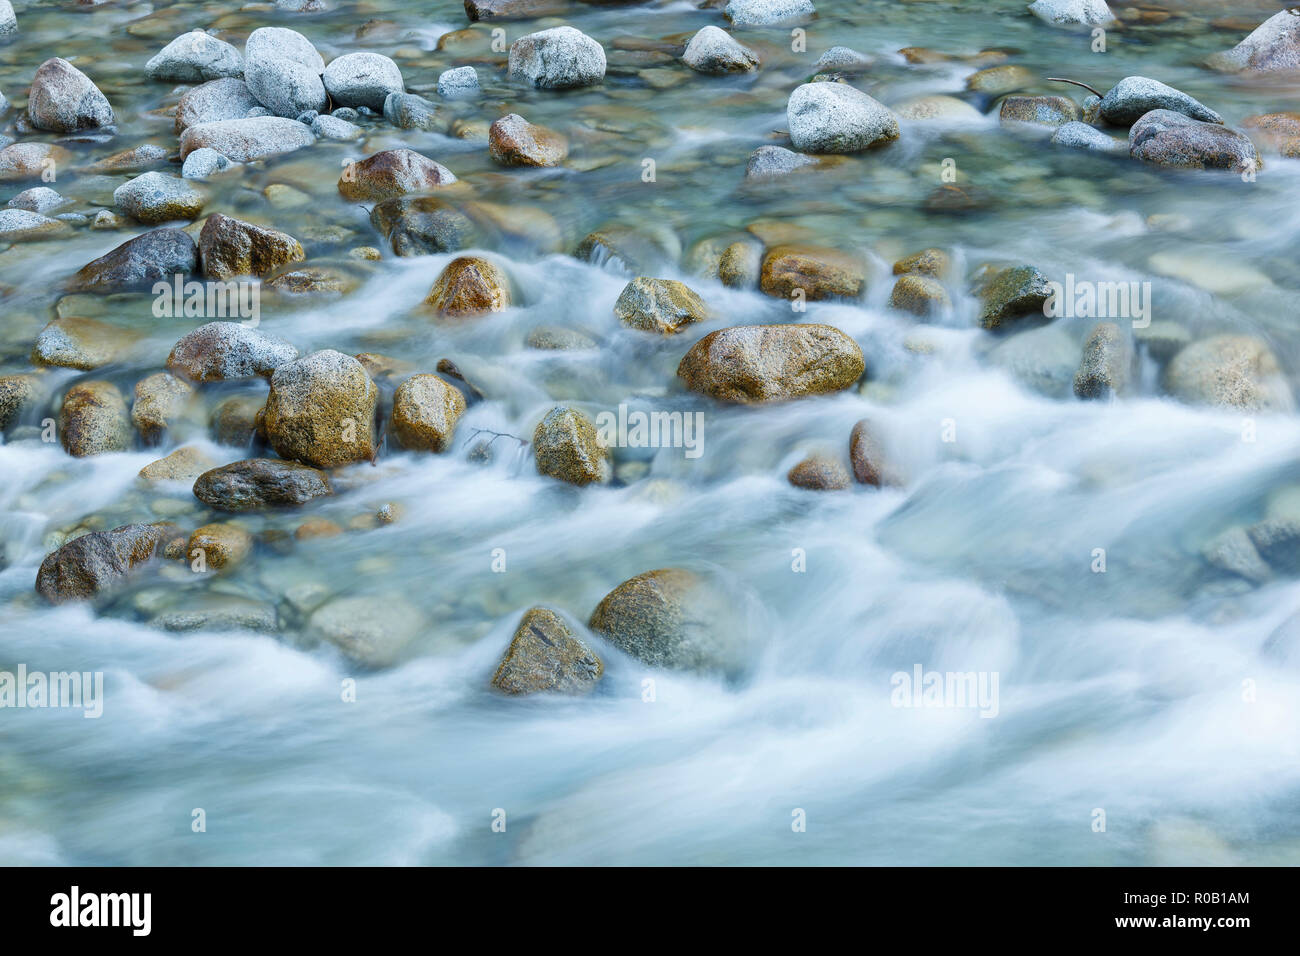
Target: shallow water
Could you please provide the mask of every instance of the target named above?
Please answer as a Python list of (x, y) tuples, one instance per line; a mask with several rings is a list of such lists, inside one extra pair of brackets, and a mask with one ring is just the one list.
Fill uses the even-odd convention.
[[(1286, 370), (1300, 369), (1299, 162), (1271, 156), (1255, 182), (1061, 150), (987, 120), (958, 126), (905, 123), (899, 144), (773, 184), (744, 184), (745, 160), (758, 145), (784, 143), (786, 97), (827, 47), (843, 44), (880, 58), (857, 85), (890, 106), (918, 94), (963, 94), (972, 61), (910, 66), (893, 52), (914, 45), (965, 57), (995, 49), (1039, 75), (1077, 78), (1104, 90), (1126, 74), (1150, 75), (1201, 99), (1233, 125), (1249, 114), (1300, 108), (1300, 85), (1225, 78), (1198, 65), (1245, 34), (1211, 24), (1228, 15), (1262, 22), (1277, 3), (1161, 3), (1178, 17), (1112, 31), (1105, 53), (1024, 13), (1025, 4), (819, 0), (804, 52), (792, 51), (788, 27), (735, 31), (764, 58), (756, 76), (713, 79), (670, 61), (645, 67), (627, 48), (678, 43), (722, 15), (684, 2), (575, 7), (568, 17), (500, 24), (508, 38), (567, 21), (603, 43), (611, 68), (603, 87), (563, 93), (511, 89), (485, 23), (452, 52), (437, 38), (467, 25), (460, 3), (334, 2), (330, 13), (305, 15), (217, 2), (20, 8), (20, 34), (0, 48), (0, 90), (20, 104), (35, 68), (50, 55), (73, 59), (111, 99), (120, 127), (113, 142), (69, 146), (83, 163), (147, 141), (175, 147), (168, 108), (184, 88), (145, 80), (142, 64), (176, 34), (200, 25), (237, 44), (257, 25), (292, 25), (331, 57), (364, 48), (395, 57), (411, 90), (431, 97), (439, 71), (472, 62), (486, 95), (446, 109), (474, 121), (513, 111), (570, 135), (574, 167), (532, 171), (495, 168), (481, 143), (370, 122), (363, 143), (318, 145), (208, 182), (206, 211), (251, 217), (303, 238), (309, 262), (354, 269), (361, 288), (326, 305), (263, 299), (262, 325), (300, 347), (388, 353), (426, 368), (449, 357), (486, 396), (462, 418), (451, 454), (418, 455), (391, 450), (338, 476), (344, 492), (292, 514), (249, 518), (253, 529), (292, 529), (307, 515), (347, 522), (392, 501), (404, 510), (396, 525), (261, 551), (230, 574), (201, 576), (156, 562), (101, 606), (46, 607), (31, 590), (38, 565), (64, 532), (166, 518), (195, 527), (211, 515), (184, 486), (140, 490), (136, 472), (188, 438), (223, 463), (246, 455), (191, 432), (159, 448), (78, 460), (36, 439), (0, 445), (0, 670), (105, 672), (104, 716), (86, 721), (79, 710), (0, 710), (0, 862), (80, 864), (814, 863), (1117, 864), (1300, 862), (1300, 652), (1264, 645), (1300, 605), (1300, 583), (1283, 575), (1258, 588), (1208, 569), (1199, 550), (1217, 532), (1261, 518), (1271, 494), (1300, 481), (1300, 419), (1291, 413), (1251, 415), (1256, 440), (1244, 442), (1241, 412), (1185, 406), (1159, 394), (1152, 368), (1137, 393), (1109, 403), (1039, 395), (989, 361), (976, 300), (957, 279), (952, 314), (929, 325), (887, 308), (894, 259), (932, 244), (950, 250), (964, 273), (989, 260), (1032, 262), (1051, 275), (1152, 283), (1152, 318), (1178, 322), (1195, 338), (1228, 329), (1266, 336)], [(867, 356), (867, 384), (834, 396), (760, 408), (719, 406), (682, 391), (673, 374), (688, 345), (717, 327), (792, 319), (788, 304), (691, 274), (695, 242), (735, 237), (755, 221), (869, 256), (874, 273), (861, 303), (811, 303), (798, 320), (829, 323), (854, 337)], [(334, 185), (344, 163), (401, 144), (447, 164), (482, 202), (544, 209), (560, 232), (487, 249), (507, 262), (521, 305), (487, 319), (449, 327), (416, 309), (451, 254), (351, 262), (347, 249), (384, 242)], [(724, 585), (753, 648), (749, 668), (731, 680), (648, 669), (581, 628), (600, 598), (628, 576), (668, 565), (707, 569)], [(619, 482), (576, 490), (542, 477), (508, 436), (486, 465), (469, 458), (475, 428), (526, 437), (557, 401), (595, 413), (618, 406), (704, 412), (703, 453), (619, 451)], [(718, 313), (714, 322), (662, 340), (621, 327), (611, 309), (628, 276), (566, 255), (588, 231), (612, 222), (669, 232), (683, 251), (656, 274), (688, 281)], [(0, 373), (28, 370), (32, 339), (59, 307), (62, 279), (138, 231), (78, 230), (70, 238), (0, 251)], [(590, 697), (503, 699), (487, 683), (523, 611), (537, 603), (559, 608), (603, 656), (607, 674)], [(305, 633), (287, 596), (302, 587), (414, 608), (424, 623), (397, 667), (363, 671)], [(854, 421), (875, 419), (909, 483), (903, 488), (815, 494), (789, 486), (785, 472), (812, 450), (844, 451)], [(153, 318), (145, 296), (100, 301), (98, 317), (145, 333), (130, 360), (90, 373), (52, 370), (57, 395), (78, 378), (108, 378), (128, 392), (196, 322)], [(914, 668), (998, 675), (997, 712), (893, 707), (891, 675)], [(166, 632), (147, 623), (164, 610), (239, 600), (277, 607), (281, 632)], [(947, 157), (985, 205), (957, 215), (926, 208)], [(68, 169), (52, 185), (91, 215), (127, 176), (94, 177)], [(600, 347), (567, 353), (526, 349), (527, 332), (544, 324), (584, 328)], [(286, 183), (311, 198), (275, 208), (262, 190)], [(1077, 345), (1095, 320), (1056, 321)], [(355, 29), (375, 17), (395, 25), (360, 42)], [(1045, 83), (1035, 91), (1081, 97), (1078, 88)], [(206, 811), (207, 832), (191, 831), (193, 809)]]

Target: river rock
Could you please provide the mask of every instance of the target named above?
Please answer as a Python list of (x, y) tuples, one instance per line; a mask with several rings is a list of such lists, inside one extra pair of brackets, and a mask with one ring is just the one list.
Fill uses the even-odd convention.
[(763, 293), (776, 298), (789, 299), (801, 294), (806, 301), (817, 301), (832, 298), (858, 299), (866, 287), (866, 266), (859, 256), (823, 247), (787, 244), (774, 246), (767, 251), (762, 264), (759, 287)]
[(702, 28), (690, 39), (681, 58), (686, 65), (697, 72), (715, 75), (753, 71), (758, 68), (760, 61), (756, 53), (740, 43), (719, 27), (710, 25)]
[(339, 192), (350, 201), (380, 200), (428, 191), (457, 182), (456, 177), (445, 166), (410, 149), (400, 148), (380, 152), (360, 161), (346, 165), (338, 181)]
[(446, 99), (463, 99), (477, 96), (481, 91), (477, 73), (473, 66), (464, 66), (447, 70), (440, 74), (437, 81), (437, 91), (440, 96)]
[(107, 99), (87, 76), (66, 60), (56, 57), (45, 61), (37, 70), (30, 89), (27, 114), (32, 125), (38, 129), (59, 132), (67, 132), (111, 126), (114, 121), (113, 111)]
[(890, 307), (924, 318), (932, 316), (950, 307), (951, 303), (944, 285), (938, 279), (918, 274), (906, 274), (899, 277), (892, 291), (889, 303)]
[(637, 277), (626, 285), (615, 304), (614, 313), (625, 327), (666, 334), (679, 333), (686, 325), (709, 320), (709, 309), (700, 296), (680, 281), (641, 277)]
[(145, 64), (145, 74), (155, 80), (183, 83), (198, 83), (223, 78), (242, 77), (244, 68), (243, 58), (237, 48), (198, 29), (175, 38)]
[(383, 108), (383, 115), (386, 121), (400, 129), (410, 129), (431, 130), (441, 132), (446, 129), (446, 124), (441, 115), (441, 111), (438, 105), (418, 95), (401, 92), (393, 92), (386, 98)]
[(991, 330), (999, 329), (1014, 319), (1029, 315), (1044, 316), (1043, 307), (1052, 293), (1047, 276), (1033, 266), (1023, 265), (998, 270), (990, 275), (978, 291), (983, 304), (980, 316), (980, 323), (983, 328)]
[(265, 405), (265, 397), (245, 394), (232, 396), (220, 402), (213, 410), (210, 421), (212, 439), (219, 444), (241, 447), (248, 447), (259, 430), (259, 421)]
[(305, 254), (300, 243), (287, 234), (220, 214), (213, 214), (206, 221), (200, 235), (198, 246), (203, 274), (209, 278), (224, 280), (236, 276), (264, 276), (284, 265), (305, 260)]
[(916, 274), (941, 279), (951, 271), (951, 258), (941, 249), (931, 247), (909, 255), (895, 262), (892, 269), (894, 275)]
[(1287, 158), (1300, 158), (1300, 112), (1285, 112), (1252, 116), (1242, 121), (1242, 127), (1248, 130), (1257, 142)]
[(1036, 84), (1038, 75), (1026, 68), (1016, 64), (1001, 64), (976, 71), (966, 79), (967, 90), (992, 96), (1001, 95), (1030, 87)]
[(1079, 119), (1079, 111), (1073, 100), (1062, 96), (1038, 96), (1012, 95), (1003, 99), (999, 111), (999, 123), (1004, 124), (1024, 124), (1038, 126), (1056, 127)]
[(451, 252), (477, 244), (479, 232), (475, 224), (462, 212), (443, 199), (431, 195), (409, 198), (396, 198), (377, 203), (371, 211), (370, 220), (373, 226), (388, 239), (395, 254), (402, 257)]
[(735, 669), (742, 661), (735, 606), (699, 574), (679, 568), (666, 568), (646, 572), (624, 581), (603, 598), (593, 612), (589, 622), (590, 629), (621, 650), (645, 664), (672, 669), (708, 671)]
[(371, 668), (390, 666), (398, 661), (403, 650), (426, 629), (427, 623), (418, 608), (396, 594), (372, 596), (354, 596), (334, 598), (313, 612), (309, 620), (309, 630), (336, 647), (354, 663)]
[(875, 59), (851, 48), (843, 46), (833, 46), (825, 51), (814, 64), (813, 69), (814, 74), (823, 73), (859, 74), (864, 72), (874, 65)]
[(1192, 97), (1174, 88), (1155, 80), (1141, 76), (1130, 76), (1123, 79), (1110, 89), (1100, 102), (1100, 115), (1106, 122), (1119, 126), (1130, 126), (1147, 113), (1160, 109), (1178, 112), (1200, 121), (1219, 124), (1223, 123), (1222, 117)]
[(404, 92), (404, 83), (401, 70), (391, 58), (371, 52), (356, 52), (337, 57), (323, 70), (323, 84), (335, 104), (350, 107), (366, 107), (382, 113), (388, 94)]
[(1127, 154), (1129, 150), (1129, 142), (1108, 135), (1096, 128), (1083, 122), (1068, 122), (1061, 125), (1052, 136), (1051, 143), (1072, 148), (1079, 148), (1111, 155)]
[(329, 98), (319, 70), (286, 57), (248, 61), (245, 70), (245, 83), (258, 101), (275, 115), (288, 118), (296, 117), (307, 111), (321, 111), (326, 108)]
[(322, 114), (313, 119), (310, 125), (311, 132), (319, 139), (347, 142), (356, 140), (364, 136), (364, 130), (353, 123), (333, 115)]
[(530, 19), (562, 14), (568, 10), (569, 4), (568, 0), (465, 0), (464, 5), (469, 20), (473, 21), (501, 19), (505, 20), (522, 19)]
[(280, 366), (272, 375), (264, 420), (269, 443), (281, 457), (324, 468), (371, 460), (376, 452), (374, 421), (378, 389), (361, 364), (353, 357), (331, 350), (323, 350)]
[(803, 20), (811, 16), (816, 11), (812, 0), (728, 0), (724, 8), (724, 15), (736, 26), (767, 26)]
[(12, 36), (18, 32), (18, 27), (16, 15), (11, 0), (0, 0), (0, 37), (8, 37)]
[(148, 291), (160, 280), (171, 281), (175, 275), (188, 276), (197, 270), (197, 246), (187, 233), (176, 229), (156, 229), (131, 239), (83, 267), (70, 281), (70, 291), (104, 293), (123, 291)]
[(1257, 28), (1231, 50), (1211, 56), (1207, 62), (1213, 69), (1231, 73), (1245, 72), (1250, 73), (1286, 72), (1300, 70), (1300, 16), (1290, 7), (1276, 13)]
[(86, 457), (109, 452), (125, 451), (130, 447), (131, 431), (127, 407), (123, 396), (116, 386), (106, 381), (88, 381), (73, 385), (65, 394), (58, 421), (58, 432), (65, 450), (74, 457)]
[(1163, 387), (1168, 394), (1190, 404), (1205, 404), (1249, 411), (1292, 411), (1295, 406), (1293, 395), (1274, 353), (1262, 339), (1249, 335), (1224, 334), (1194, 342), (1178, 352), (1166, 367), (1163, 377)]
[(40, 378), (33, 374), (0, 375), (0, 432), (4, 431), (21, 419), (25, 413), (34, 408), (41, 399), (43, 393)]
[(178, 220), (193, 220), (199, 216), (205, 201), (205, 196), (184, 179), (160, 172), (147, 172), (116, 188), (113, 195), (115, 203), (122, 212), (143, 223), (154, 224)]
[(184, 481), (192, 483), (202, 474), (216, 466), (216, 461), (195, 446), (183, 446), (170, 454), (145, 466), (139, 471), (139, 478), (149, 482), (164, 481)]
[(475, 256), (465, 256), (454, 259), (442, 270), (424, 301), (439, 315), (455, 317), (468, 317), (501, 311), (511, 306), (510, 282), (503, 270), (490, 260)]
[(18, 242), (35, 241), (55, 237), (70, 230), (68, 224), (60, 220), (51, 218), (41, 214), (21, 209), (0, 209), (0, 242)]
[(175, 132), (179, 135), (191, 126), (220, 121), (244, 119), (250, 110), (260, 105), (241, 78), (227, 77), (206, 82), (189, 90), (180, 97), (175, 113), (174, 126)]
[(238, 164), (233, 163), (226, 157), (213, 149), (204, 147), (192, 151), (184, 160), (181, 174), (183, 179), (192, 180), (205, 180)]
[(451, 446), (457, 421), (468, 407), (461, 391), (433, 374), (420, 374), (411, 377), (398, 386), (394, 395), (391, 428), (400, 446), (409, 450), (421, 450), (439, 453), (448, 450)]
[(331, 495), (333, 491), (328, 476), (320, 470), (295, 462), (276, 459), (247, 459), (222, 466), (203, 473), (195, 482), (193, 492), (196, 498), (215, 509), (230, 512), (241, 512), (275, 507), (296, 506), (318, 497)]
[(28, 211), (44, 215), (69, 204), (72, 201), (67, 199), (54, 190), (48, 187), (40, 186), (22, 191), (9, 200), (6, 204), (9, 208)]
[(680, 362), (677, 374), (689, 389), (722, 401), (743, 404), (786, 400), (843, 390), (853, 385), (866, 369), (862, 351), (853, 339), (831, 326), (816, 324), (738, 326), (711, 333), (692, 346)]
[(563, 405), (551, 409), (536, 428), (533, 439), (537, 473), (579, 486), (610, 481), (611, 473), (609, 451), (600, 443), (595, 425), (581, 412)]
[(493, 160), (505, 166), (549, 167), (559, 165), (568, 154), (568, 145), (564, 136), (546, 127), (529, 123), (517, 114), (511, 113), (493, 122), (489, 130), (489, 152)]
[(181, 135), (180, 148), (182, 160), (195, 150), (202, 148), (211, 148), (237, 163), (246, 163), (296, 150), (313, 144), (316, 140), (309, 127), (292, 119), (276, 116), (257, 116), (240, 119), (231, 119), (199, 123), (187, 127)]
[(875, 487), (900, 486), (904, 484), (902, 477), (887, 456), (875, 425), (868, 419), (862, 419), (855, 424), (850, 434), (849, 453), (854, 479), (857, 483)]
[(70, 600), (92, 598), (124, 580), (131, 570), (151, 560), (163, 537), (163, 530), (157, 526), (146, 524), (123, 525), (107, 532), (93, 532), (74, 539), (46, 557), (40, 567), (36, 581), (36, 591), (49, 602), (57, 604)]
[(817, 166), (821, 163), (816, 157), (796, 152), (779, 146), (766, 145), (756, 148), (749, 158), (746, 168), (745, 178), (752, 181), (756, 180), (761, 181), (779, 178), (800, 169)]
[(1224, 169), (1242, 172), (1252, 172), (1262, 168), (1254, 144), (1244, 134), (1217, 124), (1198, 121), (1177, 112), (1159, 109), (1142, 116), (1130, 130), (1130, 155), (1146, 162), (1169, 167), (1193, 169)]
[(298, 358), (298, 350), (279, 337), (237, 322), (217, 322), (205, 323), (178, 340), (168, 356), (167, 367), (174, 375), (193, 382), (206, 382), (236, 380), (257, 376), (269, 377), (280, 367)]
[(919, 121), (962, 122), (982, 121), (984, 117), (982, 113), (969, 103), (954, 96), (935, 94), (909, 98), (893, 108), (900, 120)]
[(324, 61), (309, 39), (294, 30), (277, 27), (262, 27), (251, 32), (245, 44), (244, 56), (246, 63), (263, 62), (279, 59), (286, 59), (300, 64), (315, 71), (318, 75), (324, 71)]
[(1272, 576), (1269, 565), (1265, 562), (1246, 530), (1240, 526), (1234, 526), (1210, 539), (1201, 549), (1201, 557), (1211, 566), (1228, 573), (1237, 575), (1256, 584), (1262, 584)]
[(131, 411), (131, 422), (146, 446), (160, 443), (167, 431), (184, 412), (194, 393), (194, 389), (187, 383), (166, 372), (158, 372), (136, 383)]
[(575, 636), (560, 616), (548, 608), (535, 607), (525, 613), (491, 682), (493, 686), (507, 694), (520, 695), (542, 692), (552, 692), (577, 695), (587, 693), (603, 675), (604, 663), (581, 639)]
[(1108, 25), (1117, 21), (1104, 0), (1036, 0), (1028, 6), (1030, 12), (1048, 23), (1072, 25)]
[(1133, 374), (1134, 355), (1131, 342), (1114, 322), (1102, 322), (1095, 326), (1084, 345), (1083, 355), (1074, 380), (1074, 394), (1081, 399), (1100, 399), (1123, 394), (1127, 389)]
[(252, 535), (242, 527), (228, 522), (216, 522), (199, 527), (189, 537), (186, 548), (186, 556), (192, 561), (198, 558), (197, 552), (201, 552), (204, 564), (209, 569), (218, 570), (234, 568), (252, 552), (254, 540)]
[(573, 252), (575, 257), (599, 266), (615, 266), (623, 271), (634, 274), (651, 272), (664, 265), (675, 265), (681, 257), (681, 241), (670, 228), (634, 227), (618, 224), (608, 224), (586, 235)]
[(570, 26), (559, 26), (520, 37), (511, 44), (508, 56), (508, 74), (513, 81), (525, 83), (537, 89), (565, 89), (592, 85), (602, 82), (606, 68), (605, 51), (597, 41)]
[(848, 471), (840, 461), (828, 455), (813, 455), (802, 460), (790, 469), (787, 475), (787, 480), (792, 486), (809, 490), (842, 490), (850, 487), (851, 479)]
[(139, 338), (138, 334), (108, 323), (77, 316), (67, 316), (52, 320), (38, 335), (31, 353), (31, 361), (37, 365), (89, 370), (111, 364)]
[(761, 274), (763, 255), (763, 249), (760, 243), (741, 240), (730, 244), (722, 251), (718, 264), (718, 277), (724, 286), (737, 289), (752, 289), (758, 284)]
[(796, 149), (816, 153), (852, 153), (883, 145), (899, 138), (898, 118), (885, 106), (861, 91), (842, 83), (819, 82), (803, 84), (793, 91), (787, 105), (787, 120), (790, 138)]
[(163, 147), (153, 144), (142, 144), (135, 147), (122, 150), (82, 167), (83, 172), (97, 174), (110, 174), (128, 172), (140, 172), (167, 162), (170, 152)]
[(31, 142), (11, 143), (0, 150), (0, 181), (6, 182), (37, 178), (46, 178), (51, 175), (57, 175), (58, 169), (69, 161), (70, 155), (67, 150), (55, 144)]

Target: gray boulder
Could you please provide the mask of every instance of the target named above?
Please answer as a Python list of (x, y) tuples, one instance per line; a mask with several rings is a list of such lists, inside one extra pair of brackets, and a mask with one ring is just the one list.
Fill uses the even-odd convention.
[(709, 74), (724, 74), (752, 71), (759, 66), (759, 58), (753, 51), (744, 46), (723, 30), (711, 24), (699, 30), (687, 44), (682, 59), (686, 65), (697, 72)]
[(1237, 131), (1217, 124), (1198, 121), (1178, 112), (1161, 109), (1143, 115), (1130, 129), (1130, 155), (1148, 163), (1184, 169), (1225, 169), (1240, 172), (1253, 172), (1263, 167), (1255, 147), (1248, 137)]
[(816, 11), (812, 0), (729, 0), (724, 9), (725, 16), (736, 26), (766, 26), (806, 19)]
[(1211, 56), (1207, 62), (1213, 69), (1231, 73), (1287, 72), (1300, 70), (1300, 17), (1295, 8), (1290, 7), (1276, 13), (1257, 28), (1231, 50)]
[(325, 89), (336, 104), (351, 107), (363, 106), (382, 112), (387, 97), (392, 93), (404, 92), (404, 82), (400, 69), (394, 61), (388, 57), (369, 52), (358, 52), (337, 57), (325, 68), (322, 77)]
[(182, 158), (186, 158), (194, 150), (206, 147), (213, 149), (234, 162), (245, 163), (292, 151), (313, 144), (316, 140), (310, 128), (291, 119), (275, 116), (260, 116), (203, 123), (188, 127), (181, 136), (180, 147)]
[(1110, 136), (1085, 123), (1076, 121), (1062, 124), (1052, 136), (1051, 142), (1057, 145), (1116, 155), (1129, 153), (1129, 145), (1127, 141)]
[(821, 82), (804, 84), (796, 88), (790, 96), (787, 107), (787, 119), (790, 138), (796, 149), (816, 153), (853, 153), (898, 140), (899, 128), (897, 117), (885, 106), (866, 94), (846, 84)]
[(1204, 122), (1223, 124), (1222, 117), (1185, 93), (1158, 81), (1143, 76), (1129, 76), (1118, 82), (1103, 98), (1100, 105), (1100, 116), (1107, 122), (1115, 125), (1130, 126), (1145, 114), (1158, 109), (1171, 110)]
[(1037, 0), (1028, 7), (1030, 12), (1048, 23), (1070, 25), (1107, 25), (1115, 22), (1115, 17), (1104, 0)]
[(164, 81), (188, 83), (243, 76), (243, 58), (237, 48), (200, 30), (195, 30), (177, 37), (146, 63), (145, 71), (148, 78)]
[(480, 86), (476, 70), (471, 65), (447, 70), (440, 74), (437, 83), (437, 92), (442, 98), (453, 99), (466, 98), (478, 95), (480, 91)]
[(88, 77), (66, 60), (57, 57), (45, 61), (38, 69), (32, 82), (28, 104), (28, 116), (32, 126), (38, 129), (57, 132), (67, 132), (111, 126), (114, 121), (113, 111), (107, 99)]
[(524, 83), (538, 89), (564, 89), (592, 85), (602, 82), (606, 68), (605, 51), (597, 41), (571, 26), (561, 26), (525, 35), (516, 40), (510, 47), (508, 58), (508, 72), (512, 81)]
[(160, 280), (171, 281), (175, 275), (191, 275), (197, 270), (198, 252), (194, 239), (180, 229), (153, 229), (126, 242), (82, 268), (70, 281), (70, 290), (76, 292), (105, 293), (123, 291), (148, 291)]
[(176, 109), (174, 128), (178, 135), (191, 126), (203, 123), (245, 118), (250, 110), (260, 105), (241, 78), (221, 78), (204, 83), (187, 91), (181, 98)]
[(191, 185), (185, 179), (154, 171), (145, 173), (118, 187), (114, 192), (114, 201), (120, 210), (138, 221), (151, 224), (180, 220), (193, 220), (199, 216), (205, 201), (205, 196)]

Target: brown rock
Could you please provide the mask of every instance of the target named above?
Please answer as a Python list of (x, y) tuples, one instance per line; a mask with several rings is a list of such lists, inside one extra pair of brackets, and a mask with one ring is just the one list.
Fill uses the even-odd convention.
[(414, 450), (425, 450), (437, 453), (445, 451), (451, 446), (457, 421), (467, 408), (466, 401), (460, 390), (448, 384), (436, 375), (420, 374), (412, 377), (401, 384), (394, 393), (392, 427), (394, 436), (403, 448)]
[(850, 459), (855, 480), (860, 483), (876, 487), (902, 485), (902, 480), (888, 462), (871, 422), (866, 418), (856, 423), (851, 433), (849, 447)]
[(579, 411), (563, 406), (558, 406), (550, 410), (535, 431), (533, 442), (538, 473), (580, 486), (607, 482), (611, 475), (608, 449), (601, 445), (595, 425)]
[(135, 397), (131, 411), (131, 420), (146, 445), (153, 445), (159, 443), (170, 426), (184, 411), (195, 392), (191, 386), (166, 372), (159, 372), (142, 380), (135, 385)]
[(722, 401), (740, 403), (779, 401), (838, 391), (852, 386), (865, 370), (864, 354), (853, 339), (831, 326), (816, 324), (738, 326), (711, 333), (695, 344), (682, 359), (677, 374), (690, 389)]
[(556, 613), (546, 608), (535, 607), (525, 613), (491, 682), (494, 687), (508, 694), (519, 695), (541, 692), (580, 694), (588, 692), (603, 675), (604, 663), (580, 638), (576, 637)]
[(439, 315), (458, 317), (476, 316), (503, 310), (512, 304), (509, 280), (503, 270), (489, 260), (475, 256), (462, 256), (451, 261), (439, 275), (425, 300), (425, 304), (432, 307)]
[(188, 540), (186, 554), (192, 561), (197, 558), (196, 551), (201, 552), (206, 567), (215, 570), (232, 568), (240, 563), (251, 553), (254, 540), (252, 535), (245, 529), (235, 524), (222, 522), (205, 525), (195, 530)]
[(679, 333), (686, 325), (709, 320), (709, 309), (699, 295), (680, 281), (641, 277), (637, 277), (627, 284), (614, 305), (614, 313), (626, 327), (666, 334)]
[(568, 155), (568, 144), (564, 136), (546, 127), (529, 123), (517, 114), (511, 113), (493, 122), (489, 130), (489, 152), (493, 160), (505, 166), (551, 167), (559, 165)]
[(323, 468), (371, 460), (376, 452), (374, 421), (378, 389), (357, 359), (332, 350), (323, 350), (281, 366), (273, 374), (264, 416), (265, 429), (270, 443), (280, 457)]
[(822, 455), (813, 455), (797, 463), (789, 472), (787, 476), (789, 483), (794, 486), (811, 490), (840, 490), (848, 488), (850, 484), (850, 477), (847, 469), (835, 458)]
[(896, 282), (889, 301), (890, 307), (924, 318), (932, 316), (949, 307), (951, 303), (943, 284), (938, 280), (928, 276), (916, 274), (903, 274)]
[(131, 436), (128, 412), (124, 398), (115, 385), (105, 381), (91, 381), (73, 385), (65, 395), (59, 418), (58, 429), (63, 446), (74, 457), (85, 457), (108, 452), (128, 450)]
[(763, 261), (760, 282), (761, 291), (766, 295), (786, 299), (794, 297), (800, 289), (806, 301), (815, 301), (834, 297), (858, 298), (865, 289), (865, 264), (856, 256), (833, 249), (811, 246), (782, 245), (769, 250)]
[(893, 264), (893, 274), (898, 275), (913, 273), (941, 279), (948, 274), (951, 268), (951, 260), (947, 253), (940, 249), (931, 247), (905, 257)]
[(147, 481), (193, 481), (205, 472), (210, 470), (216, 465), (212, 459), (193, 445), (180, 448), (163, 458), (146, 465), (139, 473), (139, 477)]
[(300, 541), (339, 536), (343, 534), (343, 528), (334, 521), (318, 516), (307, 519), (295, 529), (294, 536), (296, 540)]
[(379, 152), (365, 159), (348, 165), (338, 181), (339, 192), (347, 199), (354, 202), (380, 200), (428, 191), (457, 182), (456, 177), (446, 167), (410, 149), (401, 148)]
[(198, 245), (201, 265), (204, 275), (209, 278), (223, 280), (242, 275), (263, 276), (288, 263), (304, 261), (305, 254), (299, 242), (287, 234), (220, 214), (212, 214), (206, 221), (200, 235)]

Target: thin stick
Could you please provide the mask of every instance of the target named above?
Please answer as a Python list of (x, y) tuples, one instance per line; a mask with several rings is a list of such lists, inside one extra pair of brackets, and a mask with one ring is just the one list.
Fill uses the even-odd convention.
[(1071, 79), (1048, 77), (1046, 81), (1053, 82), (1061, 82), (1075, 85), (1084, 88), (1088, 90), (1100, 98), (1104, 98), (1104, 95), (1094, 88), (1085, 83)]

